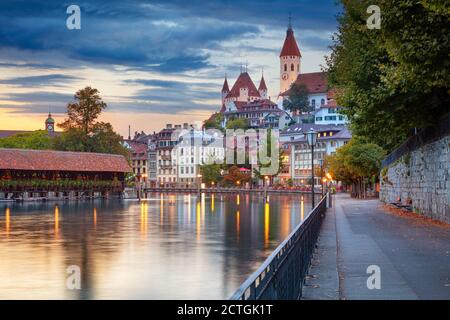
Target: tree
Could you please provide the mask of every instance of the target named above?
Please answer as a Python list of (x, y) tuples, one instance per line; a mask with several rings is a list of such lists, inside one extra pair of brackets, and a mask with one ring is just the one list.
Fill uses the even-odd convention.
[(283, 100), (283, 107), (295, 113), (306, 113), (312, 111), (311, 105), (310, 105), (308, 96), (309, 94), (308, 90), (305, 84), (297, 84), (295, 81), (290, 87), (288, 99)]
[(360, 138), (354, 137), (345, 145), (337, 149), (336, 153), (327, 157), (326, 162), (329, 171), (334, 178), (347, 184), (352, 186), (353, 191), (352, 194), (358, 197), (365, 197), (366, 185), (367, 180), (378, 175), (381, 166), (381, 162), (385, 155), (385, 152), (382, 148), (375, 144), (366, 142)]
[(85, 135), (88, 135), (93, 129), (96, 120), (107, 105), (102, 100), (97, 89), (88, 86), (76, 92), (74, 98), (76, 102), (70, 103), (67, 106), (68, 119), (67, 119), (62, 123), (57, 125), (65, 130), (74, 129), (79, 129), (83, 131)]
[(246, 130), (249, 128), (249, 124), (247, 119), (243, 118), (238, 118), (236, 119), (231, 119), (227, 121), (226, 128), (235, 130), (240, 129)]
[[(264, 179), (265, 176), (261, 171), (262, 168), (269, 168), (274, 165), (278, 170), (271, 175), (267, 175), (271, 180), (281, 172), (283, 168), (283, 162), (284, 150), (280, 147), (278, 151), (278, 156), (276, 159), (274, 164), (270, 161), (271, 162), (262, 164), (258, 152), (258, 167), (253, 169), (254, 176), (260, 179)], [(258, 148), (261, 148), (263, 150), (267, 150), (266, 155), (272, 159), (272, 147), (277, 145), (277, 141), (276, 137), (272, 133), (271, 129), (268, 129), (266, 139), (262, 140)]]
[(441, 116), (449, 112), (449, 98), (447, 91), (449, 80), (449, 61), (448, 49), (450, 40), (449, 5), (439, 1), (415, 1), (403, 0), (395, 1), (381, 0), (377, 2), (382, 12), (381, 29), (368, 29), (365, 22), (368, 17), (366, 10), (372, 1), (342, 0), (343, 12), (339, 19), (338, 33), (334, 37), (331, 56), (327, 57), (328, 81), (330, 86), (336, 89), (337, 103), (343, 107), (343, 113), (349, 117), (353, 134), (363, 137), (389, 151), (398, 146), (407, 136), (412, 129), (434, 125)]
[(224, 129), (221, 124), (221, 121), (222, 123), (224, 117), (222, 113), (214, 113), (210, 118), (204, 121), (203, 125), (204, 129), (216, 129), (222, 131), (224, 131)]
[(221, 175), (221, 171), (224, 167), (224, 165), (218, 164), (212, 163), (214, 164), (207, 164), (201, 165), (200, 170), (200, 171), (202, 175), (202, 181), (208, 184), (211, 184), (212, 182), (216, 184), (221, 181), (222, 177)]
[(100, 153), (121, 154), (129, 157), (129, 152), (121, 143), (123, 138), (114, 131), (110, 123), (96, 121), (107, 106), (102, 100), (97, 89), (87, 87), (78, 91), (75, 95), (76, 103), (68, 103), (67, 108), (68, 118), (60, 125), (65, 131), (58, 137), (54, 141), (56, 149), (66, 151), (96, 152)]
[(49, 150), (54, 148), (54, 144), (52, 139), (49, 135), (47, 131), (43, 130), (39, 130), (31, 132), (20, 133), (4, 138), (0, 138), (0, 148), (9, 148), (28, 149)]
[(224, 176), (223, 180), (225, 184), (232, 185), (237, 185), (239, 181), (239, 184), (243, 184), (251, 181), (251, 175), (247, 173), (241, 172), (238, 166), (232, 166), (228, 169), (228, 173)]

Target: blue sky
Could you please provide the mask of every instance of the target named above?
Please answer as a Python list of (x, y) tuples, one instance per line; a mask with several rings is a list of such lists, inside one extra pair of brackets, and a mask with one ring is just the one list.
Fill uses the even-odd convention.
[[(75, 91), (87, 85), (98, 88), (108, 105), (105, 120), (111, 121), (116, 129), (124, 135), (130, 123), (133, 130), (153, 131), (168, 123), (202, 120), (220, 108), (220, 89), (226, 72), (231, 84), (238, 75), (241, 64), (248, 63), (248, 70), (257, 85), (263, 68), (270, 95), (275, 98), (278, 92), (278, 54), (284, 39), (289, 13), (302, 54), (302, 72), (320, 71), (324, 55), (328, 54), (331, 35), (336, 29), (336, 16), (339, 9), (334, 1), (263, 1), (259, 0), (239, 1), (115, 1), (17, 1), (3, 0), (0, 5), (0, 118), (0, 129), (42, 128), (42, 118), (50, 109), (60, 121), (67, 105)], [(81, 30), (67, 30), (66, 25), (66, 9), (71, 3), (81, 7)]]

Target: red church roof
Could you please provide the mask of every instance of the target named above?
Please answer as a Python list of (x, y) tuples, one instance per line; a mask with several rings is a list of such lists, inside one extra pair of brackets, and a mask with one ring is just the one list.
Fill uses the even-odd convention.
[(296, 39), (295, 39), (293, 30), (290, 26), (287, 30), (285, 39), (280, 55), (280, 57), (285, 56), (301, 56), (300, 50), (299, 50)]
[(239, 76), (232, 88), (231, 90), (226, 97), (227, 98), (238, 98), (240, 95), (240, 89), (243, 88), (247, 88), (248, 90), (248, 96), (259, 97), (260, 97), (260, 95), (256, 87), (247, 72), (242, 72)]
[[(295, 82), (297, 84), (304, 84), (307, 88), (308, 92), (311, 94), (328, 92), (326, 74), (326, 72), (316, 72), (312, 73), (305, 73), (299, 74)], [(288, 90), (280, 95), (284, 96), (289, 95), (289, 90)]]

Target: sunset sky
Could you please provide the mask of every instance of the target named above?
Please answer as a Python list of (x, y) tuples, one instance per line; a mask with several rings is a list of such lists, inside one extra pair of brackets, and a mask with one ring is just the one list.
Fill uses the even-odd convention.
[[(128, 136), (128, 125), (135, 131), (153, 132), (168, 123), (176, 123), (201, 121), (220, 108), (220, 91), (226, 72), (231, 86), (238, 75), (242, 64), (248, 63), (248, 70), (257, 86), (263, 69), (270, 95), (275, 100), (279, 89), (279, 52), (283, 43), (290, 12), (294, 30), (302, 55), (302, 72), (320, 71), (337, 25), (336, 16), (339, 10), (334, 0), (324, 1), (263, 1), (259, 0), (239, 1), (136, 1), (49, 1), (35, 0), (19, 1), (3, 0), (0, 5), (0, 130), (10, 129), (21, 130), (43, 129), (46, 116), (50, 110), (58, 122), (63, 119), (66, 106), (77, 90), (89, 85), (98, 89), (108, 106), (102, 120), (110, 121), (119, 133)], [(81, 30), (66, 29), (67, 7), (73, 3), (81, 7)]]

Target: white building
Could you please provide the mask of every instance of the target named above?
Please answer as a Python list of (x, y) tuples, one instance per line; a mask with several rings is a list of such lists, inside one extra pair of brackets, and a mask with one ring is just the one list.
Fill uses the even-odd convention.
[(182, 130), (179, 134), (176, 145), (172, 151), (172, 157), (175, 159), (177, 176), (177, 185), (182, 187), (199, 186), (202, 180), (200, 169), (201, 166), (205, 164), (211, 164), (215, 162), (222, 163), (225, 157), (225, 152), (223, 134), (218, 132), (211, 134), (204, 131), (191, 129), (192, 130)]

